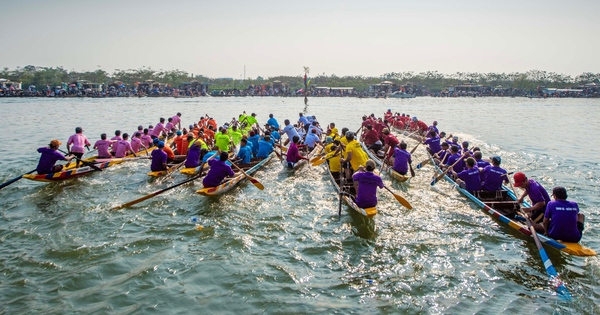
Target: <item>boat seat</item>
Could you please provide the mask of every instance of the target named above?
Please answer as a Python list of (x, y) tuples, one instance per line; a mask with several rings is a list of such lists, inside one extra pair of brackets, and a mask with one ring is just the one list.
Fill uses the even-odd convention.
[(515, 201), (484, 201), (485, 204), (491, 208), (510, 218), (513, 218), (514, 216), (520, 208), (520, 205)]
[(476, 197), (480, 200), (484, 202), (489, 201), (506, 201), (511, 199), (508, 196), (508, 191), (504, 190), (492, 191), (478, 190), (480, 191), (474, 191), (473, 194)]

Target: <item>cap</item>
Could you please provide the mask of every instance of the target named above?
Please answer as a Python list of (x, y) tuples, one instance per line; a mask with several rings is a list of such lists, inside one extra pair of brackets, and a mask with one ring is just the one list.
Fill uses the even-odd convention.
[(501, 157), (499, 156), (493, 156), (492, 155), (491, 160), (494, 162), (498, 164), (502, 163), (501, 162)]
[(159, 141), (161, 141), (157, 138), (154, 138), (153, 141), (154, 144), (158, 144)]
[(160, 148), (163, 148), (165, 144), (164, 143), (163, 141), (159, 141), (157, 145), (159, 149)]
[(453, 136), (452, 139), (454, 142), (458, 142), (458, 137), (457, 136)]
[(525, 174), (521, 172), (516, 172), (513, 177), (514, 181), (514, 186), (517, 187), (521, 187), (522, 183), (527, 180), (527, 178)]
[(565, 188), (560, 186), (558, 186), (553, 188), (552, 195), (553, 195), (558, 199), (566, 200), (567, 198), (567, 193)]
[(354, 132), (350, 131), (347, 131), (345, 134), (346, 137), (352, 137), (354, 136)]
[(329, 143), (333, 142), (333, 138), (330, 136), (327, 137), (325, 142), (328, 143)]
[(179, 130), (175, 133), (178, 135), (182, 135), (182, 132), (183, 131)]
[(76, 133), (80, 133), (84, 131), (83, 130), (81, 127), (76, 127), (75, 130)]
[(370, 159), (368, 160), (367, 160), (365, 165), (368, 171), (369, 170), (374, 170), (376, 167), (376, 165), (374, 161)]
[(256, 114), (254, 113), (252, 113), (251, 116), (256, 116)]
[(412, 119), (415, 123), (416, 122), (418, 121), (418, 118), (415, 116), (413, 116)]
[(54, 139), (50, 142), (49, 146), (54, 147), (58, 147), (62, 144), (59, 140), (55, 139)]
[(391, 109), (389, 109), (386, 111), (391, 112)]

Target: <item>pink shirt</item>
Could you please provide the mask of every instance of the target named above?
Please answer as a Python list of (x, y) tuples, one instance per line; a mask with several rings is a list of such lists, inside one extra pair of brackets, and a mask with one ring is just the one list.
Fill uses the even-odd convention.
[(172, 132), (170, 131), (174, 128), (175, 124), (171, 122), (167, 123), (167, 124), (165, 128), (167, 132)]
[(164, 129), (165, 129), (164, 125), (162, 123), (158, 123), (154, 128), (152, 132), (152, 135), (159, 137)]
[(126, 156), (128, 151), (133, 151), (131, 145), (128, 141), (124, 140), (119, 140), (116, 144), (115, 158), (121, 158), (125, 156), (125, 154)]
[(153, 140), (150, 135), (142, 135), (141, 138), (142, 144), (146, 147), (148, 148), (149, 146), (150, 148), (153, 143)]
[(111, 147), (112, 141), (108, 140), (97, 140), (95, 144), (94, 143), (94, 148), (98, 148), (98, 156), (104, 158), (112, 157), (109, 151), (109, 149), (110, 145)]
[(181, 118), (177, 115), (176, 115), (172, 117), (172, 121), (173, 125), (176, 125), (180, 123), (181, 122)]
[(79, 133), (78, 133), (69, 137), (67, 144), (67, 146), (73, 145), (70, 149), (71, 152), (78, 153), (85, 153), (85, 148), (86, 144), (87, 146), (91, 145), (88, 140), (83, 134)]
[(118, 141), (122, 140), (122, 137), (120, 136), (115, 136), (110, 139), (111, 140), (113, 140), (113, 142), (111, 146), (111, 150), (112, 152), (116, 152), (117, 145)]
[(135, 137), (131, 139), (131, 147), (133, 152), (138, 152), (140, 149), (142, 145), (142, 140), (139, 138), (138, 138)]

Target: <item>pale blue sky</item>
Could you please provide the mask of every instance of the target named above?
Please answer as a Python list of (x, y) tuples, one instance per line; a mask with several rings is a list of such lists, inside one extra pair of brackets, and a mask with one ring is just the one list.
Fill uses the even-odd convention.
[(276, 1), (112, 1), (12, 1), (0, 0), (0, 26), (3, 31), (0, 49), (0, 67), (35, 66), (62, 66), (70, 70), (94, 70), (99, 66), (110, 73), (115, 69), (137, 69), (143, 66), (167, 70), (178, 69), (211, 77), (226, 77), (241, 78), (246, 64), (246, 77), (303, 74), (303, 66), (310, 66), (311, 75), (322, 74), (378, 76), (388, 72), (436, 70), (448, 74), (458, 72), (523, 72), (534, 69), (551, 71), (575, 76), (584, 72), (600, 72), (598, 32), (600, 28), (600, 0), (547, 1), (440, 1), (436, 0), (414, 1)]

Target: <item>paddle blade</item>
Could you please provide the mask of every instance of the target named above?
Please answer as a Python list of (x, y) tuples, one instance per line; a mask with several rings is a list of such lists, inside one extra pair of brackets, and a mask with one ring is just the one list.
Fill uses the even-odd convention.
[(260, 190), (264, 190), (264, 185), (254, 178), (248, 175), (245, 176), (251, 181), (251, 183), (255, 186)]
[(318, 166), (323, 164), (326, 160), (327, 159), (322, 159), (315, 161), (310, 165), (314, 166)]
[(433, 178), (430, 184), (432, 186), (433, 186), (437, 183), (438, 179), (437, 178)]
[(405, 199), (401, 196), (397, 194), (393, 194), (396, 200), (400, 203), (405, 207), (410, 210), (412, 210), (412, 205)]

